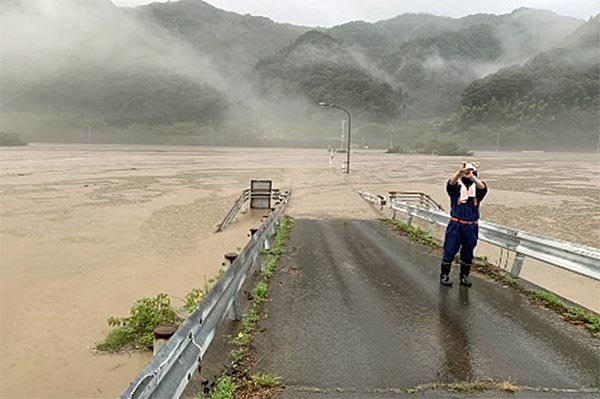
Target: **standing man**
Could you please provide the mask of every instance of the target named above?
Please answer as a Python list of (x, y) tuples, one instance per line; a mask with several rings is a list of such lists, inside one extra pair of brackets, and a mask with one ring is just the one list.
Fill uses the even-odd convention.
[(440, 284), (448, 286), (453, 286), (449, 276), (453, 259), (460, 249), (460, 284), (468, 287), (472, 285), (468, 277), (471, 269), (474, 248), (477, 244), (478, 236), (479, 205), (487, 193), (487, 185), (476, 176), (478, 176), (476, 164), (463, 162), (460, 167), (447, 182), (446, 188), (451, 204), (450, 221), (446, 229), (441, 267)]

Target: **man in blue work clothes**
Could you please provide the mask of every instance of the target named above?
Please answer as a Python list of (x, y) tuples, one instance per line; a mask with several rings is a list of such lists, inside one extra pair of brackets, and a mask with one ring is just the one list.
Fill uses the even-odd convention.
[(473, 284), (469, 281), (469, 275), (473, 258), (473, 252), (478, 240), (479, 205), (487, 193), (487, 185), (477, 177), (477, 168), (475, 164), (463, 162), (457, 172), (448, 180), (446, 188), (451, 204), (450, 221), (446, 229), (441, 267), (440, 284), (448, 286), (453, 286), (449, 276), (453, 259), (460, 250), (460, 284), (469, 287)]

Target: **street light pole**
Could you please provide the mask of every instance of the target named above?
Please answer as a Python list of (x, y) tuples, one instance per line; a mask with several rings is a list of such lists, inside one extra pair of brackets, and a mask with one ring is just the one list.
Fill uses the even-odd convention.
[(351, 140), (351, 113), (347, 109), (340, 105), (334, 104), (330, 104), (321, 102), (317, 105), (324, 107), (330, 107), (339, 109), (343, 111), (347, 114), (348, 120), (348, 131), (347, 138), (348, 136), (347, 145), (346, 169), (346, 173), (349, 174), (350, 172), (350, 162)]

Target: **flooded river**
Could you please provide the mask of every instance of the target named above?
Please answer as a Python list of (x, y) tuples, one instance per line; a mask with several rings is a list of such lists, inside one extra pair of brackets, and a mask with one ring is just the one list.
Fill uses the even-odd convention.
[[(352, 174), (341, 175), (340, 164), (345, 155), (337, 154), (331, 167), (326, 150), (206, 148), (196, 147), (48, 145), (36, 144), (27, 147), (2, 149), (0, 178), (1, 368), (1, 398), (100, 398), (117, 396), (150, 357), (146, 354), (100, 355), (90, 349), (108, 333), (107, 316), (125, 316), (134, 300), (166, 291), (180, 307), (185, 294), (218, 272), (224, 252), (234, 251), (246, 243), (248, 228), (256, 225), (261, 217), (250, 213), (237, 220), (225, 233), (214, 234), (214, 228), (237, 196), (253, 178), (272, 179), (275, 187), (294, 190), (289, 212), (296, 217), (343, 217), (370, 218), (378, 216), (354, 192), (360, 189), (382, 193), (390, 190), (425, 191), (447, 208), (444, 181), (457, 169), (460, 158), (385, 154), (380, 151), (359, 150), (352, 154)], [(600, 186), (597, 154), (505, 153), (480, 153), (472, 158), (481, 163), (480, 177), (488, 183), (491, 191), (482, 206), (482, 219), (596, 247), (600, 230)]]

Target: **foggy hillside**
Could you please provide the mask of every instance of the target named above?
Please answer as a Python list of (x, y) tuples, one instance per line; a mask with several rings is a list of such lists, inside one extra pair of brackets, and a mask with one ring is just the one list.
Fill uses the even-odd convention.
[[(117, 8), (109, 0), (11, 0), (1, 3), (0, 33), (2, 37), (1, 82), (2, 131), (17, 132), (32, 140), (81, 140), (81, 132), (93, 130), (98, 141), (153, 142), (284, 144), (285, 140), (302, 141), (310, 145), (323, 145), (320, 136), (338, 134), (340, 115), (315, 107), (316, 101), (342, 102), (355, 112), (357, 133), (379, 146), (388, 139), (387, 130), (407, 139), (422, 130), (436, 135), (441, 121), (456, 112), (442, 128), (454, 132), (472, 127), (462, 116), (469, 92), (462, 93), (473, 82), (515, 63), (531, 70), (536, 64), (534, 56), (546, 57), (562, 43), (564, 48), (584, 26), (584, 21), (542, 10), (520, 9), (505, 15), (478, 14), (456, 19), (423, 14), (406, 14), (375, 23), (357, 21), (322, 30), (273, 22), (269, 19), (220, 10), (201, 0), (185, 0), (141, 6), (131, 9)], [(543, 139), (545, 130), (538, 128), (533, 136)], [(480, 117), (477, 123), (487, 123)], [(595, 127), (586, 125), (579, 130)]]
[(501, 15), (489, 14), (475, 14), (460, 18), (453, 18), (424, 14), (404, 14), (390, 19), (372, 23), (357, 21), (347, 23), (331, 28), (328, 32), (333, 36), (350, 44), (361, 45), (367, 50), (378, 49), (388, 52), (394, 52), (402, 44), (411, 40), (429, 38), (483, 24), (493, 29), (495, 35), (503, 45), (502, 62), (507, 63), (513, 63), (522, 61), (530, 57), (532, 53), (545, 51), (571, 33), (585, 21), (560, 15), (550, 11), (525, 8), (519, 8), (508, 14)]
[(402, 88), (394, 88), (362, 65), (356, 54), (348, 49), (344, 44), (325, 33), (317, 31), (309, 31), (301, 36), (290, 46), (282, 50), (274, 56), (263, 59), (257, 64), (256, 71), (260, 79), (260, 85), (264, 93), (275, 102), (282, 93), (292, 93), (296, 96), (305, 96), (311, 99), (313, 103), (324, 102), (344, 104), (365, 119), (389, 120), (399, 116), (403, 100)]
[(566, 146), (573, 141), (593, 147), (597, 142), (600, 123), (598, 111), (600, 107), (599, 95), (600, 55), (600, 14), (589, 21), (563, 40), (554, 48), (538, 55), (524, 65), (506, 68), (470, 84), (462, 95), (461, 106), (458, 114), (454, 115), (451, 123), (459, 130), (480, 125), (503, 129), (503, 133), (509, 136), (517, 136), (529, 131), (530, 139), (535, 139), (541, 136), (540, 132), (557, 147)]
[(178, 38), (191, 44), (199, 53), (211, 56), (220, 68), (232, 73), (245, 73), (252, 70), (254, 66), (259, 59), (270, 55), (292, 42), (300, 35), (311, 28), (276, 23), (265, 17), (258, 17), (223, 11), (207, 3), (197, 0), (181, 0), (170, 4), (158, 3), (153, 3), (126, 11), (141, 21), (152, 30), (161, 28)]

